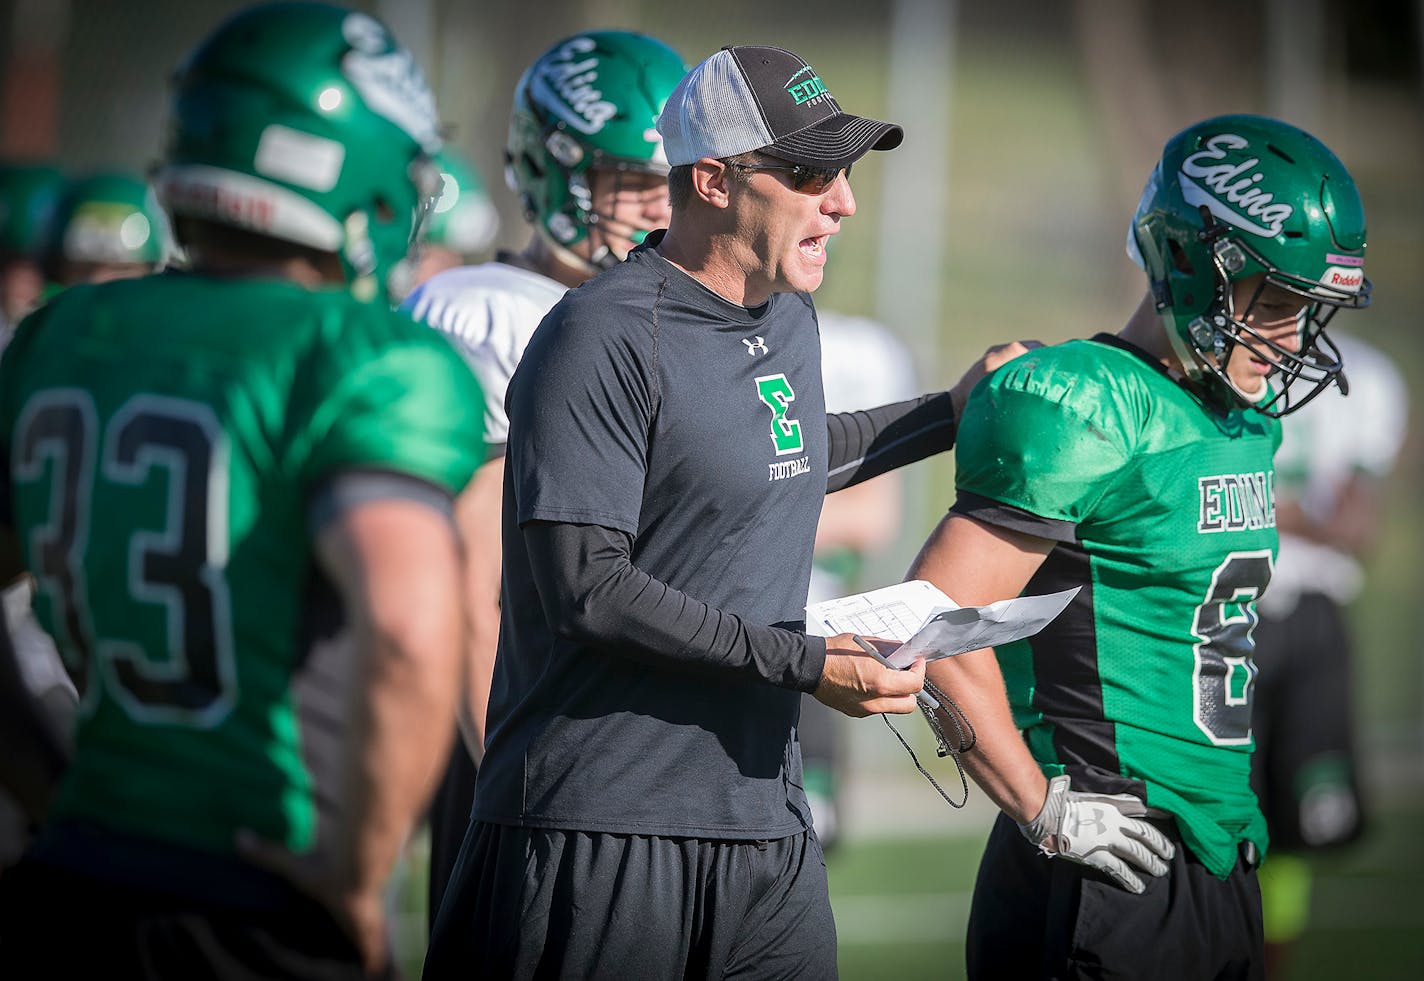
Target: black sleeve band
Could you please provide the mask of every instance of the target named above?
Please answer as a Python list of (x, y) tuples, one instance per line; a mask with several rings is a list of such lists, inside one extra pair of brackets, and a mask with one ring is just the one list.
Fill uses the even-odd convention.
[(827, 415), (829, 448), (827, 493), (837, 491), (905, 465), (952, 448), (957, 428), (953, 407), (948, 391), (924, 395), (911, 400), (853, 412)]
[(635, 567), (631, 561), (632, 537), (624, 532), (595, 525), (532, 521), (522, 525), (531, 570), (544, 611), (557, 634), (649, 663), (760, 679), (781, 687), (810, 692), (819, 684), (825, 660), (825, 641), (796, 630), (748, 623), (738, 616), (717, 610), (676, 590)]
[(1072, 544), (1077, 542), (1076, 526), (1075, 522), (1045, 518), (1020, 508), (1005, 504), (983, 496), (961, 491), (949, 512), (972, 518), (986, 524), (1060, 543)]
[(453, 501), (451, 495), (444, 489), (412, 475), (389, 471), (353, 470), (341, 472), (330, 477), (313, 492), (308, 503), (308, 528), (313, 537), (329, 523), (351, 508), (375, 500), (404, 499), (432, 507), (453, 521)]

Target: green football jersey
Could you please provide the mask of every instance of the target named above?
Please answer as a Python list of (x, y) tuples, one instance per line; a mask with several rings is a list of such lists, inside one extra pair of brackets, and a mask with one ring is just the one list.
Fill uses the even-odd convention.
[(0, 364), (0, 438), (7, 464), (0, 476), (0, 523), (11, 525), (39, 587), (35, 610), (61, 649), (82, 691), (76, 758), (63, 782), (51, 815), (219, 853), (232, 851), (235, 829), (247, 828), (299, 851), (311, 846), (332, 795), (345, 719), (340, 687), (352, 675), (335, 592), (314, 563), (310, 506), (325, 482), (340, 473), (370, 474), (391, 494), (429, 487), (438, 498), (459, 493), (483, 458), (481, 394), (471, 372), (443, 336), (387, 309), (357, 302), (342, 290), (311, 291), (283, 281), (216, 279), (172, 273), (63, 292), (24, 323)]
[(1186, 843), (1207, 867), (1224, 878), (1237, 861), (1239, 842), (1248, 838), (1264, 851), (1267, 831), (1249, 782), (1255, 600), (1270, 580), (1276, 543), (1272, 458), (1281, 436), (1278, 422), (1253, 411), (1209, 409), (1144, 353), (1107, 335), (1033, 351), (1006, 366), (975, 390), (964, 412), (958, 435), (956, 512), (1059, 542), (1026, 589), (1029, 594), (1083, 586), (1071, 607), (1037, 637), (997, 651), (1016, 721), (1045, 774), (1070, 773), (1075, 789), (1133, 793), (1175, 817)]

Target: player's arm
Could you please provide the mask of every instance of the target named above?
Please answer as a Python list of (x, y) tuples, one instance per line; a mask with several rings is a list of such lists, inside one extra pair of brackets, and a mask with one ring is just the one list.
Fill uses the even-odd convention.
[[(317, 853), (297, 855), (243, 833), (238, 842), (245, 855), (283, 875), (327, 905), (357, 943), (369, 969), (376, 970), (389, 960), (381, 893), (402, 845), (430, 800), (453, 735), (464, 631), (462, 565), (448, 496), (410, 478), (392, 477), (375, 487), (365, 476), (346, 481), (339, 477), (318, 496), (315, 543), (317, 561), (338, 592), (349, 629), (354, 677), (345, 710), (349, 728), (338, 789), (337, 823)], [(410, 494), (399, 494), (402, 479)]]
[[(994, 650), (989, 648), (931, 662), (926, 671), (930, 680), (958, 701), (978, 735), (975, 749), (960, 757), (967, 771), (999, 808), (1021, 825), (1039, 813), (1046, 796), (1047, 782), (1023, 741), (1014, 722)], [(928, 580), (963, 606), (978, 606), (1019, 595), (1055, 544), (1050, 540), (986, 524), (952, 512), (941, 521), (912, 564), (907, 578)]]
[(455, 503), (455, 518), (462, 539), (465, 564), (465, 605), (469, 621), (462, 664), (464, 678), (458, 710), (459, 728), (467, 750), (478, 767), (482, 759), (486, 727), (486, 715), (500, 628), (501, 548), (501, 514), (504, 459), (502, 455), (483, 464)]
[(1038, 342), (1027, 341), (994, 346), (964, 374), (952, 389), (874, 408), (843, 413), (827, 414), (828, 476), (827, 493), (833, 493), (949, 449), (953, 447), (961, 412), (974, 385), (988, 373), (1024, 353)]
[(381, 893), (402, 845), (433, 793), (452, 733), (463, 633), (460, 557), (449, 514), (422, 502), (398, 498), (372, 501), (348, 508), (317, 534), (317, 553), (321, 566), (336, 585), (352, 628), (359, 683), (351, 687), (352, 735), (341, 786), (343, 825), (336, 847), (337, 889), (367, 945), (375, 940), (366, 933), (382, 923)]
[(395, 497), (364, 502), (345, 509), (319, 532), (316, 543), (319, 563), (338, 588), (356, 645), (355, 666), (363, 683), (355, 686), (351, 708), (355, 738), (344, 785), (353, 834), (346, 851), (359, 886), (366, 887), (381, 881), (393, 865), (398, 847), (434, 789), (442, 757), (452, 731), (459, 653), (463, 641), (462, 574), (458, 547), (448, 513), (420, 500)]
[[(931, 662), (927, 673), (931, 681), (956, 700), (977, 733), (975, 747), (959, 757), (969, 775), (1039, 849), (1099, 869), (1128, 891), (1140, 894), (1146, 888), (1141, 874), (1165, 876), (1175, 846), (1145, 820), (1146, 805), (1130, 795), (1104, 795), (1072, 791), (1067, 775), (1046, 780), (1015, 726), (994, 649), (985, 649)], [(1019, 595), (1055, 545), (1052, 540), (952, 513), (939, 524), (910, 569), (910, 579), (928, 579), (961, 604), (977, 606)]]
[(560, 635), (600, 649), (653, 664), (706, 674), (762, 680), (779, 686), (809, 692), (833, 708), (856, 717), (885, 711), (902, 714), (914, 711), (923, 676), (922, 664), (909, 671), (891, 670), (860, 650), (849, 634), (825, 640), (790, 629), (754, 624), (694, 599), (637, 568), (631, 560), (632, 537), (625, 532), (594, 525), (531, 521), (521, 528), (541, 605), (552, 627)]

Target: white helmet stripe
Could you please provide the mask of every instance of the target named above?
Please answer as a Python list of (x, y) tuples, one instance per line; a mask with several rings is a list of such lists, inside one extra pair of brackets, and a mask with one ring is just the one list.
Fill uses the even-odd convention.
[(337, 252), (342, 245), (343, 234), (340, 222), (307, 198), (272, 182), (233, 171), (207, 165), (170, 165), (160, 170), (154, 180), (160, 200), (172, 214), (208, 219), (223, 224), (238, 226), (260, 234), (329, 252)]

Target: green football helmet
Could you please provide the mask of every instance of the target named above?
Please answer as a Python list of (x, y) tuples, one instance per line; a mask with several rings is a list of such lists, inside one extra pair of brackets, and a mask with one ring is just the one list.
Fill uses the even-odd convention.
[(227, 20), (191, 54), (176, 74), (168, 150), (156, 180), (161, 198), (175, 218), (199, 218), (338, 255), (352, 294), (362, 299), (385, 298), (389, 272), (408, 251), (414, 233), (439, 188), (439, 176), (431, 158), (441, 147), (434, 99), (417, 64), (379, 21), (369, 15), (319, 3), (276, 3), (245, 9)]
[(136, 177), (120, 173), (105, 173), (71, 181), (60, 196), (48, 226), (43, 255), (47, 275), (53, 280), (60, 278), (58, 274), (62, 263), (141, 264), (157, 268), (172, 255), (172, 248), (167, 219), (148, 185)]
[[(516, 87), (506, 152), (507, 180), (521, 200), (526, 217), (566, 260), (597, 270), (622, 261), (605, 244), (597, 247), (588, 263), (569, 253), (567, 248), (583, 241), (606, 217), (594, 212), (589, 176), (593, 169), (666, 175), (669, 170), (656, 124), (664, 103), (688, 69), (679, 55), (664, 43), (648, 35), (624, 31), (593, 31), (572, 36), (553, 45), (524, 72)], [(637, 244), (646, 237), (647, 228), (628, 235)]]
[[(1371, 286), (1363, 271), (1366, 231), (1362, 202), (1352, 177), (1331, 151), (1309, 134), (1273, 118), (1230, 114), (1194, 124), (1170, 139), (1143, 193), (1128, 236), (1128, 252), (1147, 272), (1154, 303), (1185, 373), (1223, 399), (1278, 417), (1301, 407), (1333, 383), (1345, 390), (1340, 353), (1324, 330), (1337, 308), (1360, 308), (1369, 304)], [(1251, 307), (1268, 283), (1306, 301), (1299, 319), (1299, 350), (1293, 351), (1269, 341), (1245, 322)], [(1226, 360), (1238, 342), (1270, 356), (1276, 366), (1267, 391), (1254, 397), (1237, 389), (1225, 375)], [(1234, 309), (1232, 283), (1259, 273), (1265, 277), (1245, 309)]]
[(499, 226), (498, 213), (478, 173), (472, 164), (447, 146), (435, 158), (442, 182), (439, 194), (422, 229), (421, 241), (444, 247), (463, 256), (472, 256), (486, 251), (494, 242)]
[(0, 163), (0, 256), (37, 258), (42, 248), (50, 217), (65, 179), (55, 167), (41, 164)]

